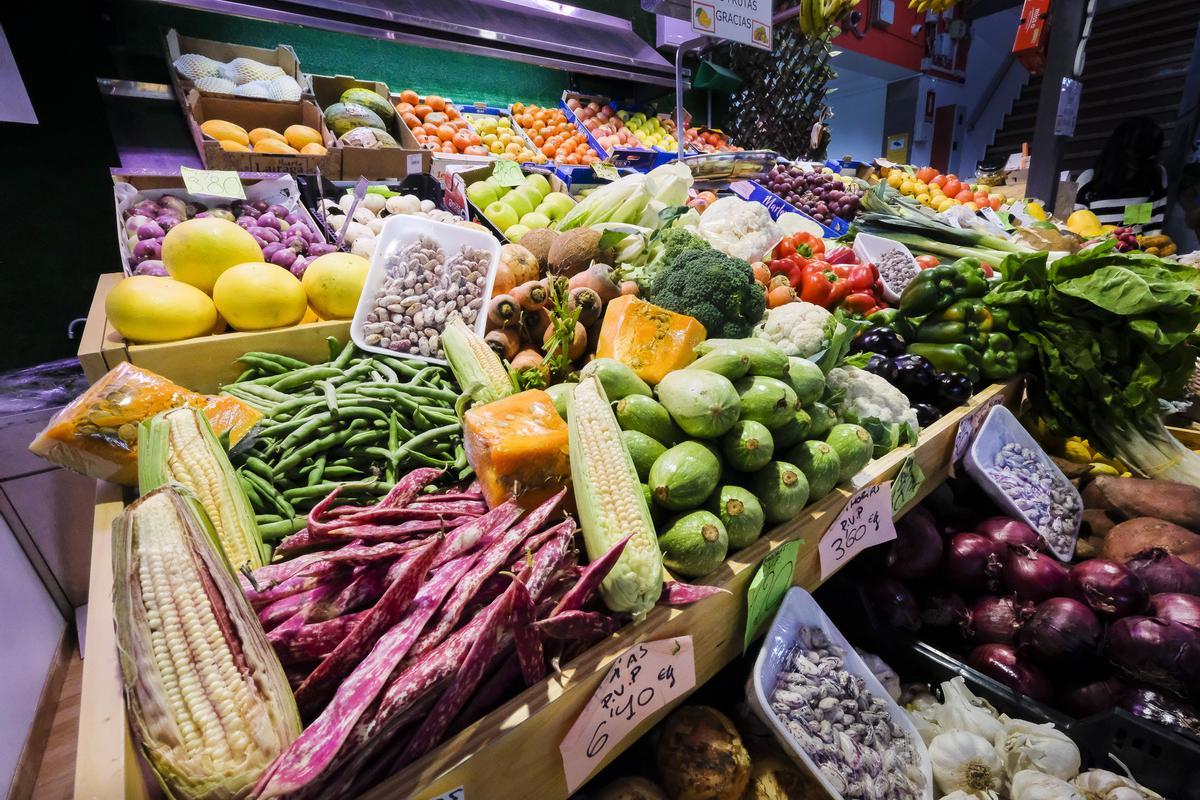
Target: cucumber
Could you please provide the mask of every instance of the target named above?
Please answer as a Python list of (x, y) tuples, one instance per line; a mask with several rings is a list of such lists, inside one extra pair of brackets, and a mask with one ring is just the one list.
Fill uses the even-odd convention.
[(809, 493), (808, 481), (801, 470), (793, 464), (780, 461), (774, 461), (752, 476), (750, 489), (759, 500), (764, 512), (765, 519), (770, 522), (783, 522), (791, 519), (800, 513), (808, 501)]
[(666, 451), (666, 447), (652, 438), (638, 431), (622, 431), (622, 437), (633, 461), (639, 480), (644, 481), (648, 478), (650, 470), (655, 461)]
[(795, 464), (804, 474), (809, 483), (810, 497), (813, 501), (819, 500), (830, 492), (839, 481), (841, 474), (841, 462), (837, 451), (824, 441), (816, 440), (803, 441), (787, 453), (786, 457), (789, 462)]
[(740, 419), (758, 422), (770, 429), (778, 428), (791, 421), (798, 406), (796, 393), (788, 384), (779, 379), (762, 376), (750, 376), (737, 381), (734, 385), (738, 393), (741, 407)]
[(653, 398), (638, 394), (634, 394), (621, 399), (616, 405), (616, 416), (621, 429), (638, 431), (652, 438), (666, 446), (672, 446), (685, 437), (673, 422), (667, 409)]
[(781, 451), (794, 446), (804, 440), (809, 434), (812, 424), (812, 420), (807, 411), (800, 409), (795, 412), (793, 419), (776, 429), (772, 433), (776, 450)]
[(774, 452), (774, 442), (770, 431), (761, 423), (750, 420), (741, 420), (735, 424), (731, 430), (721, 438), (721, 446), (726, 462), (735, 469), (752, 472), (762, 468), (770, 461)]
[(805, 409), (810, 417), (811, 422), (808, 437), (819, 438), (824, 437), (839, 422), (836, 413), (828, 406), (820, 402), (814, 402)]
[(652, 393), (648, 385), (627, 365), (613, 358), (597, 358), (588, 363), (580, 372), (580, 380), (595, 374), (611, 403), (631, 395), (643, 395), (651, 398)]
[(750, 371), (750, 358), (743, 353), (725, 349), (718, 349), (703, 355), (689, 365), (685, 369), (701, 369), (722, 375), (730, 380), (735, 381), (745, 376)]
[(667, 450), (655, 460), (650, 470), (648, 483), (657, 504), (669, 510), (679, 511), (692, 509), (701, 505), (714, 490), (720, 478), (721, 465), (719, 459), (705, 446), (697, 442), (687, 441)]
[(841, 466), (839, 481), (845, 481), (864, 467), (871, 459), (875, 447), (870, 433), (863, 427), (848, 422), (833, 426), (825, 440), (839, 457)]
[(695, 578), (706, 575), (718, 567), (724, 560), (728, 551), (728, 535), (720, 519), (709, 511), (695, 511), (674, 519), (658, 538), (659, 546), (663, 554), (663, 565), (673, 573), (684, 577)]
[(761, 535), (764, 525), (764, 515), (762, 507), (757, 498), (745, 488), (734, 485), (723, 485), (710, 498), (709, 508), (721, 521), (727, 532), (730, 552), (739, 550), (750, 545)]

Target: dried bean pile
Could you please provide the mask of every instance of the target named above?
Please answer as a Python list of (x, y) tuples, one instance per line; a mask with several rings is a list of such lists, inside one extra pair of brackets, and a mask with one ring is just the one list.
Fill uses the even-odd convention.
[(867, 689), (864, 680), (845, 669), (843, 648), (832, 644), (820, 628), (802, 628), (770, 699), (770, 708), (841, 797), (875, 800), (909, 800), (922, 796), (925, 783), (918, 752), (909, 733), (892, 718), (885, 702)]
[(911, 259), (903, 251), (896, 249), (886, 250), (875, 263), (881, 278), (889, 288), (897, 294), (901, 294), (911, 281), (916, 277), (918, 270), (914, 266)]
[(457, 310), (469, 327), (473, 325), (482, 307), (490, 256), (486, 250), (464, 247), (448, 260), (442, 248), (429, 236), (421, 237), (385, 258), (386, 277), (377, 293), (372, 311), (368, 313), (362, 329), (366, 344), (386, 348), (398, 353), (418, 354), (425, 357), (444, 358), (440, 337), (447, 319)]
[(1073, 540), (1082, 512), (1080, 500), (1074, 491), (1045, 466), (1038, 454), (1019, 444), (1010, 442), (1002, 446), (987, 473), (1028, 517), (1032, 525), (1056, 554), (1073, 552)]

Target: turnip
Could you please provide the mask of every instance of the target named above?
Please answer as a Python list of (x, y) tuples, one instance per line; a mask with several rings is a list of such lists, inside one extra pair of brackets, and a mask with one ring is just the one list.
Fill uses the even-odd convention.
[(273, 255), (280, 250), (285, 248), (286, 244), (279, 242), (274, 242), (266, 245), (263, 249), (263, 256), (266, 261), (271, 261)]
[(143, 200), (134, 205), (131, 211), (135, 214), (151, 218), (156, 217), (161, 211), (160, 206), (155, 202), (148, 200)]
[(266, 227), (260, 225), (249, 230), (249, 232), (257, 238), (261, 238), (267, 242), (275, 242), (282, 241), (283, 238), (279, 230), (271, 227)]
[(168, 274), (163, 264), (160, 260), (148, 259), (139, 263), (134, 270), (134, 274), (139, 275), (162, 276), (167, 276)]
[(259, 216), (257, 222), (258, 226), (272, 228), (278, 231), (281, 230), (280, 220), (276, 217), (277, 216), (269, 211)]
[(181, 219), (173, 214), (164, 213), (158, 216), (154, 221), (161, 227), (164, 232), (170, 230), (181, 222)]
[(251, 231), (257, 227), (257, 221), (255, 218), (248, 216), (241, 216), (236, 219), (236, 224), (237, 224), (244, 229)]
[(260, 213), (266, 213), (270, 207), (270, 203), (264, 200), (257, 200), (249, 203), (249, 207), (253, 208)]
[(131, 261), (135, 265), (147, 260), (157, 260), (161, 259), (161, 240), (157, 239), (145, 239), (138, 242), (133, 251)]
[(134, 214), (126, 219), (125, 226), (126, 233), (135, 235), (139, 228), (144, 224), (151, 221), (151, 218), (141, 214)]
[(337, 248), (331, 244), (323, 242), (315, 242), (310, 244), (308, 252), (310, 256), (315, 257), (325, 255), (329, 253), (336, 252)]
[(284, 218), (290, 225), (295, 225), (304, 221), (303, 217), (298, 212), (291, 212), (286, 214)]
[(139, 240), (155, 239), (163, 237), (165, 234), (163, 227), (153, 220), (142, 224), (137, 230), (137, 236)]
[(307, 241), (311, 231), (307, 225), (299, 221), (289, 224), (287, 231), (291, 237), (293, 235), (304, 238)]
[(267, 211), (276, 217), (281, 218), (285, 218), (290, 212), (288, 208), (279, 204), (273, 204), (268, 207)]
[(298, 278), (302, 278), (307, 267), (307, 258), (300, 256), (295, 259), (290, 268), (291, 273)]
[(186, 202), (180, 198), (172, 195), (164, 195), (159, 198), (159, 205), (165, 210), (173, 210), (180, 218), (186, 218), (188, 209)]

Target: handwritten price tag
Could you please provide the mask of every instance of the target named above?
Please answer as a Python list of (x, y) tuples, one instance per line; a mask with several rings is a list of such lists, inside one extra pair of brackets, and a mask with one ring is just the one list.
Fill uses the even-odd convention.
[(613, 181), (618, 180), (620, 176), (617, 168), (608, 162), (597, 162), (592, 165), (592, 170), (595, 176), (603, 180)]
[(774, 614), (787, 590), (791, 585), (800, 544), (798, 539), (786, 543), (768, 555), (760, 565), (749, 586), (747, 600), (747, 619), (744, 640), (743, 653), (747, 650), (750, 642), (764, 620)]
[(198, 170), (184, 166), (180, 166), (180, 173), (185, 189), (192, 194), (214, 196), (246, 200), (245, 190), (236, 171), (207, 170)]
[(955, 466), (967, 452), (973, 440), (975, 434), (992, 408), (1003, 403), (1004, 399), (1003, 395), (996, 395), (967, 414), (960, 422), (955, 437), (949, 471), (950, 476), (955, 476)]
[(822, 538), (818, 546), (822, 581), (858, 553), (868, 547), (895, 539), (897, 535), (892, 519), (891, 481), (866, 487), (854, 494)]
[(496, 160), (493, 170), (492, 176), (500, 185), (512, 187), (520, 186), (524, 183), (525, 177), (519, 165), (515, 162), (504, 159)]
[(891, 490), (891, 503), (893, 515), (911, 501), (925, 480), (925, 475), (916, 461), (914, 454), (909, 454), (906, 458), (892, 483)]
[(1152, 215), (1152, 211), (1153, 207), (1151, 203), (1140, 203), (1125, 206), (1123, 216), (1122, 224), (1125, 226), (1149, 223)]
[(466, 800), (465, 789), (461, 786), (454, 789), (436, 796), (428, 799), (429, 800)]
[(693, 644), (691, 635), (635, 645), (613, 661), (599, 686), (559, 746), (569, 793), (573, 792), (584, 783), (610, 753), (645, 719), (694, 687), (696, 682)]

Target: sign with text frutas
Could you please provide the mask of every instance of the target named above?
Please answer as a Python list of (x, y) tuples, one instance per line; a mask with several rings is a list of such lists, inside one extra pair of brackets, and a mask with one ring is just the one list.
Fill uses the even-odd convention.
[(773, 0), (691, 0), (691, 27), (694, 32), (713, 36), (761, 48), (769, 51), (773, 50), (773, 35), (772, 26)]

